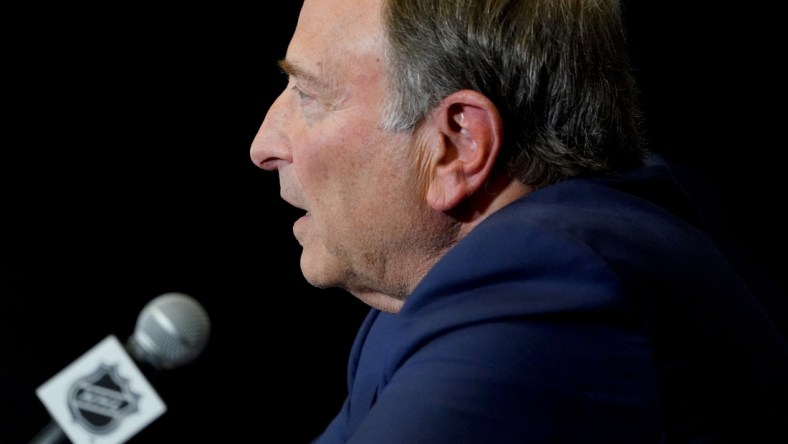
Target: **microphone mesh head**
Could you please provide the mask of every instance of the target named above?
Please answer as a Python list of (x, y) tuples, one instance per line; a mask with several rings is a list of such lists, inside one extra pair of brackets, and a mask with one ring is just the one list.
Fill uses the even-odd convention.
[(153, 299), (144, 306), (138, 318), (133, 336), (133, 341), (140, 350), (141, 358), (158, 368), (168, 369), (188, 363), (197, 357), (203, 350), (208, 341), (211, 325), (207, 313), (201, 304), (193, 298), (183, 293), (165, 293)]

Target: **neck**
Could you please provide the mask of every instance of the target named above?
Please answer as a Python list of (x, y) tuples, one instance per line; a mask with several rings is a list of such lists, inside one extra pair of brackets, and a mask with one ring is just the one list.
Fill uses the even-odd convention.
[(497, 211), (534, 190), (534, 188), (504, 174), (492, 175), (481, 189), (467, 198), (460, 206), (452, 210), (452, 216), (461, 223), (459, 238), (463, 237), (485, 219)]
[[(532, 191), (534, 188), (506, 176), (498, 175), (489, 179), (485, 186), (465, 200), (461, 205), (442, 215), (441, 218), (448, 218), (443, 228), (453, 227), (453, 234), (443, 233), (453, 240), (441, 243), (444, 247), (425, 258), (418, 260), (411, 258), (403, 263), (420, 265), (407, 273), (408, 279), (399, 282), (403, 285), (406, 280), (410, 284), (397, 286), (397, 292), (390, 288), (390, 294), (368, 289), (364, 290), (356, 288), (351, 293), (363, 302), (372, 307), (388, 313), (396, 313), (400, 311), (407, 297), (432, 266), (450, 249), (452, 245), (459, 241), (485, 219), (495, 212)], [(398, 273), (403, 273), (402, 268), (398, 268)]]

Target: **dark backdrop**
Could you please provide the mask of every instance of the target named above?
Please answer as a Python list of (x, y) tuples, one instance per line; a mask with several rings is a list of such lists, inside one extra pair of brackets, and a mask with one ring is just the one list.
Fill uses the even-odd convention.
[[(176, 11), (149, 8), (108, 11), (49, 8), (10, 11), (6, 19), (16, 24), (4, 51), (4, 129), (0, 165), (3, 186), (0, 267), (0, 443), (25, 443), (50, 419), (34, 390), (110, 333), (126, 340), (144, 303), (166, 291), (186, 292), (202, 302), (214, 322), (211, 340), (202, 356), (190, 365), (155, 375), (154, 384), (170, 410), (131, 441), (178, 439), (188, 442), (216, 432), (228, 441), (284, 435), (284, 442), (306, 442), (327, 424), (344, 397), (345, 359), (366, 307), (343, 291), (311, 289), (302, 279), (298, 265), (300, 250), (290, 231), (298, 213), (279, 200), (276, 175), (255, 169), (247, 151), (267, 108), (286, 82), (274, 64), (285, 52), (300, 2), (278, 3), (276, 13), (258, 8), (205, 7)], [(785, 217), (779, 210), (783, 199), (779, 114), (767, 107), (783, 84), (776, 76), (776, 43), (767, 12), (714, 10), (694, 6), (671, 10), (662, 2), (627, 2), (632, 47), (651, 147), (689, 168), (718, 218), (720, 238), (748, 266), (752, 277), (784, 294), (785, 277), (771, 251), (783, 252)]]

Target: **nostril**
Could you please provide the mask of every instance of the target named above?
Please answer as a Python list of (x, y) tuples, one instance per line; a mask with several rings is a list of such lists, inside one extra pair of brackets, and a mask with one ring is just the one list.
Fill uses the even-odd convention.
[(286, 162), (282, 159), (278, 158), (269, 158), (265, 160), (255, 164), (261, 169), (269, 171), (274, 171), (279, 170), (279, 168)]
[(264, 135), (262, 131), (260, 131), (250, 147), (250, 156), (253, 163), (260, 168), (266, 170), (274, 170), (279, 168), (281, 164), (289, 161), (290, 153), (285, 138), (276, 133)]
[(291, 154), (287, 144), (284, 142), (282, 137), (272, 136), (265, 137), (260, 134), (258, 134), (250, 149), (250, 156), (253, 163), (260, 168), (266, 170), (276, 170), (283, 164), (289, 162)]

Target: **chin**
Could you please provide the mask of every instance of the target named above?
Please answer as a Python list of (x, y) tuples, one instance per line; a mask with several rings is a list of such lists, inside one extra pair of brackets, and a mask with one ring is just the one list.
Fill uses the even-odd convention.
[(331, 276), (336, 276), (336, 273), (332, 272), (330, 267), (325, 266), (330, 261), (324, 260), (319, 260), (310, 256), (305, 252), (301, 254), (300, 266), (302, 274), (308, 283), (313, 286), (319, 288), (339, 287), (341, 283), (338, 279)]
[(384, 312), (395, 314), (399, 312), (405, 301), (391, 296), (379, 293), (373, 293), (355, 294), (354, 295), (363, 302), (371, 307)]

